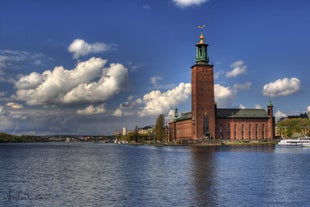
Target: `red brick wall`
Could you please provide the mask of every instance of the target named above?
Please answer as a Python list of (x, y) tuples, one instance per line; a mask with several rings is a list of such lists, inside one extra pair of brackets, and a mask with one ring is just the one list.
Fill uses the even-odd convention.
[(269, 119), (249, 118), (242, 119), (238, 118), (232, 119), (224, 118), (222, 119), (218, 119), (217, 122), (217, 133), (218, 137), (217, 138), (223, 139), (240, 140), (244, 139), (246, 140), (267, 139), (272, 139), (273, 137), (271, 132), (272, 128), (270, 125)]
[(178, 140), (183, 139), (190, 139), (192, 134), (192, 130), (191, 132), (192, 126), (191, 126), (192, 124), (191, 119), (186, 119), (188, 120), (184, 120), (176, 122), (170, 122), (169, 124), (170, 134), (169, 132), (170, 137), (170, 141)]
[(195, 139), (203, 138), (204, 134), (203, 135), (204, 127), (204, 117), (206, 116), (208, 117), (209, 127), (210, 134), (212, 138), (216, 138), (215, 124), (216, 120), (215, 115), (214, 87), (213, 65), (203, 64), (197, 64), (192, 67), (192, 114), (194, 123), (192, 128), (193, 134), (192, 138)]

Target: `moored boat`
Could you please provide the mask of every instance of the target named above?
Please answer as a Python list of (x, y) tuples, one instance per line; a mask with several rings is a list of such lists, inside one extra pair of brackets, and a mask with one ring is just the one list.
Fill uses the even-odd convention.
[(302, 137), (304, 138), (290, 139), (283, 139), (276, 145), (281, 146), (289, 146), (306, 147), (310, 147), (310, 137)]

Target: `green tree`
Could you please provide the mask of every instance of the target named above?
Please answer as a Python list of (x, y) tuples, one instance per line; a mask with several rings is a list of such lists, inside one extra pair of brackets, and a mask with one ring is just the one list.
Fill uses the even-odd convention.
[(134, 140), (137, 144), (139, 136), (138, 131), (138, 126), (136, 126), (134, 130)]
[(155, 137), (156, 141), (160, 141), (162, 144), (164, 140), (165, 131), (164, 128), (165, 123), (164, 116), (163, 114), (160, 114), (156, 120), (155, 128), (154, 132), (155, 130)]
[(285, 129), (285, 136), (288, 137), (292, 137), (294, 134), (295, 133), (308, 136), (310, 135), (310, 119), (300, 118), (293, 118), (291, 119), (285, 119), (277, 123), (277, 127), (284, 129)]

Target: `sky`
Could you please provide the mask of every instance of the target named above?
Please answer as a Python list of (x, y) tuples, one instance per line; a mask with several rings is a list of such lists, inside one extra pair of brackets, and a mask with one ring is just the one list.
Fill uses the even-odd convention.
[(109, 135), (125, 126), (128, 130), (155, 124), (156, 118), (163, 113), (168, 123), (176, 107), (180, 113), (191, 111), (191, 67), (195, 62), (195, 45), (199, 40), (200, 30), (196, 26), (205, 25), (203, 33), (208, 46), (209, 63), (214, 65), (214, 78), (215, 98), (218, 108), (266, 108), (270, 99), (274, 107), (274, 115), (278, 118), (310, 111), (310, 11), (310, 0), (262, 0), (258, 1), (238, 0), (108, 0), (104, 1), (96, 0), (1, 0), (0, 5), (0, 131), (13, 134), (42, 135), (64, 134), (85, 135)]

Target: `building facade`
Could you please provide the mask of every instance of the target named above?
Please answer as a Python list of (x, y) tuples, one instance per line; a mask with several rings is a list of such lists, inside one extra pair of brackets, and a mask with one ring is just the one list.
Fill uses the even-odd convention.
[(214, 93), (214, 78), (213, 65), (209, 64), (209, 60), (207, 50), (208, 44), (205, 43), (203, 34), (201, 33), (199, 42), (196, 45), (196, 54), (195, 63), (191, 68), (191, 83), (192, 87), (191, 100), (191, 112), (183, 113), (179, 116), (176, 108), (174, 120), (169, 123), (169, 141), (201, 141), (209, 139), (251, 140), (268, 139), (274, 139), (274, 127), (275, 123), (273, 115), (273, 106), (270, 101), (267, 107), (267, 111), (263, 109), (250, 109), (218, 108), (215, 102)]

